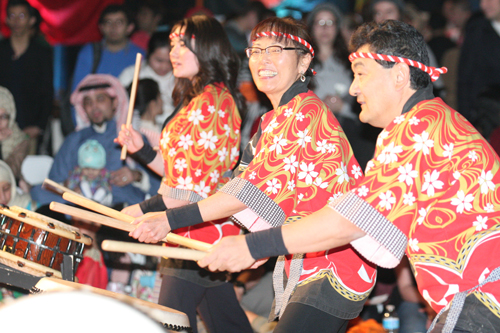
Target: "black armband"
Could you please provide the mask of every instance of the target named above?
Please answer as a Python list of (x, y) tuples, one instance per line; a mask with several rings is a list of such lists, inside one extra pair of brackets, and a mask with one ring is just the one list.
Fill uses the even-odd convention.
[(149, 212), (156, 212), (168, 210), (163, 200), (162, 195), (158, 194), (149, 199), (139, 203), (139, 205), (144, 215), (145, 214)]
[(249, 233), (245, 237), (249, 250), (252, 256), (256, 260), (281, 255), (285, 255), (289, 254), (283, 240), (282, 231), (281, 227), (277, 227), (261, 231)]
[(157, 154), (155, 150), (147, 143), (145, 141), (143, 147), (133, 154), (131, 156), (135, 159), (145, 164), (148, 164), (152, 162), (155, 158)]
[(171, 229), (173, 230), (194, 225), (199, 224), (204, 222), (202, 217), (197, 203), (195, 203), (175, 208), (169, 209), (165, 212)]

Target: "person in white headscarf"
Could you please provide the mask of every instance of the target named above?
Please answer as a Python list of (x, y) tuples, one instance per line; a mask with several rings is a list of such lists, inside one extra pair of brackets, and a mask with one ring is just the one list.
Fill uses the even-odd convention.
[(37, 208), (37, 204), (33, 201), (29, 193), (25, 193), (17, 188), (15, 179), (11, 169), (5, 162), (0, 160), (0, 204), (11, 206), (18, 206), (30, 210), (34, 210)]
[(28, 137), (18, 126), (15, 120), (16, 118), (16, 109), (13, 97), (9, 90), (0, 86), (0, 159), (6, 162), (12, 171), (16, 179), (19, 179), (21, 175), (21, 165), (28, 152), (29, 144)]

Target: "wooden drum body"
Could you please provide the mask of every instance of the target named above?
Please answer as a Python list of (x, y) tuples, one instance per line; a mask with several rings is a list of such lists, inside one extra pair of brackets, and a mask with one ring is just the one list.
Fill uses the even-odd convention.
[(12, 209), (0, 208), (0, 258), (7, 261), (10, 267), (14, 261), (17, 269), (24, 270), (29, 269), (28, 273), (40, 276), (46, 275), (60, 277), (60, 273), (64, 255), (73, 255), (76, 264), (81, 261), (84, 245), (92, 245), (92, 240), (87, 236), (82, 234), (78, 229), (36, 213), (26, 211), (18, 207), (12, 207)]

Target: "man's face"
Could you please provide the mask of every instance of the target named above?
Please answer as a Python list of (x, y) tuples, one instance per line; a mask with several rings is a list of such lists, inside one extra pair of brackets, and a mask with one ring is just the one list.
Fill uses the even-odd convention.
[(487, 19), (500, 22), (500, 0), (481, 0), (480, 5), (481, 8), (484, 14)]
[(84, 97), (82, 104), (85, 111), (89, 119), (92, 124), (100, 126), (104, 123), (112, 119), (114, 115), (117, 106), (117, 102), (116, 98), (111, 98), (104, 89), (98, 89), (92, 90)]
[(392, 20), (400, 20), (400, 15), (401, 17), (398, 7), (393, 2), (389, 1), (381, 1), (377, 3), (376, 3), (373, 8), (374, 16), (373, 18), (376, 23), (380, 23), (383, 21), (391, 19)]
[(132, 31), (135, 25), (129, 23), (126, 16), (123, 12), (117, 12), (108, 14), (104, 17), (103, 21), (99, 26), (102, 33), (107, 43), (114, 44), (119, 44), (123, 43), (127, 40), (128, 36)]
[(19, 5), (17, 6), (13, 6), (8, 8), (6, 22), (9, 27), (10, 27), (11, 31), (14, 36), (21, 35), (26, 34), (24, 33), (29, 33), (33, 25), (35, 24), (36, 18), (31, 16), (30, 15), (27, 7), (23, 5)]
[[(349, 91), (351, 95), (357, 97), (357, 101), (361, 106), (361, 111), (359, 118), (362, 122), (371, 124), (374, 127), (384, 128), (397, 116), (402, 112), (393, 107), (396, 96), (396, 88), (394, 87), (393, 80), (390, 69), (385, 68), (372, 59), (358, 58), (352, 62), (351, 67), (354, 74), (354, 78)], [(357, 50), (357, 52), (372, 52), (367, 44)]]

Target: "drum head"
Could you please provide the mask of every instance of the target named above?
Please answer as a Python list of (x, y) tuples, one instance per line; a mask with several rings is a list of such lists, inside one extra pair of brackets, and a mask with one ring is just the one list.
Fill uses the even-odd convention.
[(0, 319), (2, 332), (15, 332), (19, 331), (28, 332), (77, 333), (100, 332), (139, 332), (166, 333), (161, 325), (138, 310), (120, 301), (107, 297), (81, 291), (70, 291), (68, 292), (48, 292), (22, 297), (0, 308)]

